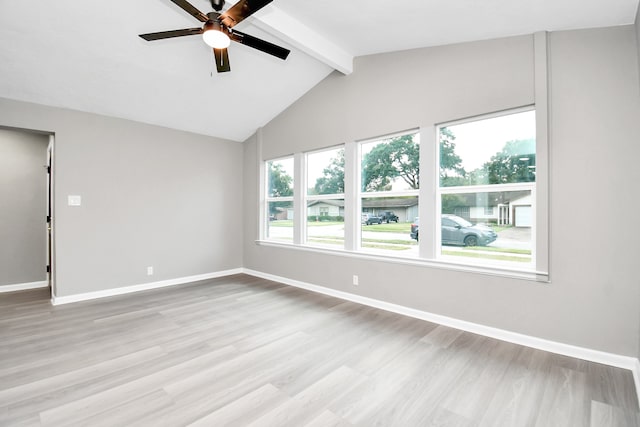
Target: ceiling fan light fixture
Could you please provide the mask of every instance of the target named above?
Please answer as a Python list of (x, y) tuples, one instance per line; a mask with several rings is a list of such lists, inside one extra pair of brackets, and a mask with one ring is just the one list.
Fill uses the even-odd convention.
[(226, 33), (224, 32), (220, 23), (215, 21), (210, 21), (205, 24), (203, 29), (204, 31), (202, 36), (205, 43), (211, 47), (217, 49), (222, 49), (227, 48), (230, 44), (230, 39)]

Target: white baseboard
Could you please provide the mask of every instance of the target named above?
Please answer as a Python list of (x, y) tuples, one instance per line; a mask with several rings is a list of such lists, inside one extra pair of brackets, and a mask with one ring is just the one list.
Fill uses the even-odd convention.
[(636, 358), (609, 353), (557, 342), (486, 326), (418, 310), (395, 304), (315, 285), (249, 269), (242, 269), (245, 274), (270, 280), (349, 301), (446, 326), (500, 340), (558, 354), (630, 370), (632, 370), (636, 384), (636, 390), (640, 390), (640, 361)]
[(155, 282), (116, 288), (92, 292), (59, 297), (53, 296), (51, 300), (53, 305), (59, 305), (102, 298), (131, 293), (184, 284), (242, 273), (243, 272), (241, 268), (179, 278)]
[(37, 282), (33, 282), (0, 286), (0, 293), (12, 292), (19, 291), (35, 289), (48, 287), (48, 281), (39, 281)]

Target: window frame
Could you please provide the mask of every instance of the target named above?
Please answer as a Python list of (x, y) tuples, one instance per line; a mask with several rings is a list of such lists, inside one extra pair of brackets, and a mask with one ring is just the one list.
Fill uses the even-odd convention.
[[(353, 141), (312, 151), (265, 160), (258, 160), (260, 169), (267, 169), (267, 162), (294, 157), (294, 196), (285, 198), (294, 202), (294, 239), (292, 243), (264, 239), (268, 218), (261, 218), (257, 244), (351, 257), (362, 259), (422, 266), (543, 282), (549, 283), (548, 260), (548, 122), (545, 106), (531, 105), (507, 109), (495, 112), (392, 133), (377, 137)], [(531, 194), (535, 202), (535, 232), (532, 236), (532, 266), (524, 268), (462, 262), (437, 256), (441, 238), (439, 231), (434, 239), (421, 239), (418, 246), (418, 257), (394, 256), (363, 251), (361, 247), (361, 229), (362, 199), (366, 198), (417, 195), (419, 203), (420, 228), (432, 230), (440, 230), (436, 226), (437, 218), (441, 213), (441, 195), (439, 187), (439, 127), (469, 122), (485, 118), (496, 117), (531, 110), (536, 110), (536, 180)], [(307, 164), (307, 154), (329, 150), (343, 145), (345, 151), (344, 194), (328, 195), (313, 195), (314, 199), (332, 199), (344, 197), (345, 248), (330, 248), (306, 245), (307, 188), (303, 188), (307, 182), (306, 168)], [(363, 192), (361, 186), (361, 147), (363, 143), (390, 138), (413, 132), (419, 133), (420, 155), (420, 188), (416, 190), (377, 192)], [(532, 183), (510, 183), (481, 186), (445, 187), (448, 192), (479, 192), (484, 186), (487, 191), (496, 190), (498, 185), (507, 191), (530, 187)], [(274, 199), (266, 197), (268, 182), (262, 182), (260, 186), (262, 192), (260, 206), (261, 215), (266, 214), (268, 203)], [(262, 181), (268, 178), (266, 171), (259, 174)], [(261, 153), (260, 139), (257, 152)], [(284, 201), (284, 197), (276, 201)]]
[[(530, 191), (534, 206), (532, 213), (531, 262), (518, 267), (514, 264), (513, 269), (534, 272), (536, 267), (537, 229), (537, 200), (536, 196), (537, 176), (536, 171), (536, 181), (499, 184), (479, 184), (459, 186), (442, 186), (440, 182), (440, 129), (460, 125), (499, 118), (511, 115), (533, 111), (535, 113), (536, 131), (538, 118), (535, 104), (521, 107), (499, 111), (441, 123), (435, 125), (435, 147), (436, 151), (435, 156), (435, 211), (436, 217), (434, 227), (430, 228), (435, 239), (434, 257), (443, 261), (473, 266), (499, 268), (499, 266), (486, 261), (470, 259), (463, 262), (459, 259), (442, 254), (442, 238), (440, 230), (440, 225), (442, 213), (442, 195), (457, 194), (482, 193), (517, 191)], [(536, 156), (538, 154), (536, 134)]]
[[(273, 202), (291, 202), (295, 213), (295, 196), (298, 185), (296, 185), (296, 163), (294, 155), (288, 155), (266, 160), (262, 162), (263, 168), (261, 175), (262, 177), (262, 183), (261, 187), (264, 195), (263, 200), (265, 201), (261, 205), (261, 226), (259, 232), (260, 235), (263, 240), (271, 242), (286, 243), (269, 237), (269, 223), (270, 219), (269, 208), (269, 204)], [(274, 197), (269, 195), (269, 163), (292, 159), (293, 161), (293, 171), (292, 181), (293, 196), (278, 196)], [(295, 244), (295, 220), (296, 216), (294, 212), (294, 225), (293, 229), (294, 233), (294, 237), (293, 241)]]
[[(355, 188), (356, 206), (357, 212), (359, 212), (358, 219), (356, 239), (353, 246), (353, 251), (369, 254), (376, 254), (362, 247), (362, 235), (361, 216), (364, 211), (362, 207), (364, 199), (386, 198), (415, 196), (418, 200), (418, 210), (420, 202), (420, 189), (388, 191), (375, 191), (369, 192), (363, 191), (362, 184), (362, 146), (369, 143), (380, 142), (394, 138), (410, 134), (418, 135), (418, 143), (421, 156), (422, 144), (422, 136), (419, 128), (412, 128), (405, 130), (371, 138), (364, 139), (356, 141), (357, 148), (356, 153), (356, 160), (352, 167), (353, 172), (357, 178), (357, 187)], [(401, 254), (388, 251), (383, 255), (379, 256), (403, 258)], [(419, 252), (417, 257), (404, 257), (408, 259), (419, 259)], [(423, 163), (419, 163), (421, 171)], [(345, 164), (345, 169), (347, 168), (347, 164)]]

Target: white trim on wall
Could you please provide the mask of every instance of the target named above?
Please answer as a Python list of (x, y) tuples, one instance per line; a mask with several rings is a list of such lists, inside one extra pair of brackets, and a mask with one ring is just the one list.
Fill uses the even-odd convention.
[(549, 40), (547, 31), (542, 31), (534, 34), (534, 80), (536, 123), (536, 184), (534, 189), (535, 205), (534, 219), (535, 223), (534, 256), (537, 271), (547, 272), (546, 276), (542, 275), (543, 280), (550, 280), (549, 271), (549, 233), (550, 203), (549, 132)]
[(48, 287), (48, 283), (45, 279), (45, 281), (41, 281), (24, 283), (19, 284), (1, 285), (0, 288), (0, 293), (3, 293), (19, 291), (35, 289)]
[(238, 274), (243, 272), (241, 268), (227, 270), (204, 274), (166, 280), (104, 290), (61, 297), (53, 296), (50, 302), (54, 305), (59, 305), (108, 297), (137, 292), (190, 283), (205, 280)]
[(634, 376), (636, 390), (640, 390), (640, 361), (633, 357), (619, 355), (539, 338), (452, 318), (382, 301), (287, 278), (245, 268), (241, 270), (245, 274), (273, 281), (357, 303), (391, 312), (427, 321), (488, 337), (536, 349), (620, 368), (631, 370)]
[(50, 192), (50, 200), (48, 197), (48, 204), (49, 202), (48, 211), (51, 216), (48, 226), (52, 229), (51, 230), (47, 237), (47, 248), (48, 254), (46, 262), (49, 264), (48, 281), (51, 288), (52, 295), (55, 295), (57, 290), (56, 285), (55, 274), (56, 270), (55, 265), (56, 260), (55, 251), (55, 173), (55, 134), (49, 134), (49, 143), (47, 148), (48, 158), (48, 164), (50, 167), (47, 178), (47, 185)]
[(640, 408), (640, 360), (636, 358), (634, 367), (632, 370), (638, 402)]

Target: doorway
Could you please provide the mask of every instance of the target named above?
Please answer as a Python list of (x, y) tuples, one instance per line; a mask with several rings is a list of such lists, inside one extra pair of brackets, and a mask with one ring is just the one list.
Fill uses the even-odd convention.
[(0, 293), (47, 287), (55, 292), (54, 276), (54, 254), (53, 163), (54, 140), (51, 134), (42, 132), (11, 128), (0, 127), (0, 206)]

